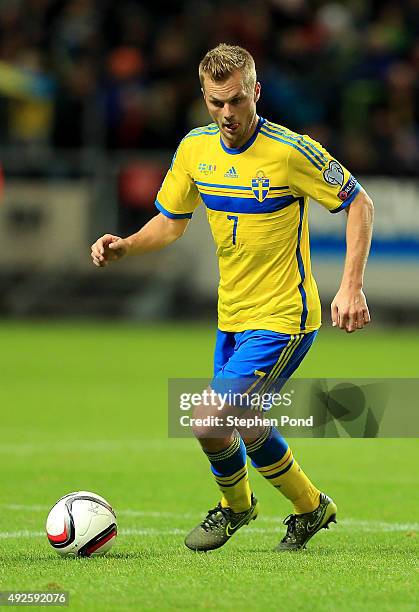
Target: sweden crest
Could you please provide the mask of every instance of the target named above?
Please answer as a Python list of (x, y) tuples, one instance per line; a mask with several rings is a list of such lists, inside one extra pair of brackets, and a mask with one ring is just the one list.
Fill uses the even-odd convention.
[(252, 179), (252, 189), (253, 193), (259, 202), (263, 202), (267, 196), (269, 192), (270, 183), (270, 179), (265, 177), (265, 173), (261, 170), (256, 173), (256, 177)]

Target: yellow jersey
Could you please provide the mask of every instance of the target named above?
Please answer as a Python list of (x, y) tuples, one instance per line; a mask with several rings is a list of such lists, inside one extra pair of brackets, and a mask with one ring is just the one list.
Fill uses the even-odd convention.
[(251, 138), (240, 148), (227, 148), (215, 123), (191, 130), (181, 142), (174, 156), (171, 166), (157, 195), (156, 208), (170, 218), (191, 218), (196, 207), (204, 203), (215, 243), (219, 262), (220, 279), (218, 295), (218, 324), (221, 331), (238, 332), (251, 329), (261, 329), (293, 334), (315, 330), (321, 325), (321, 311), (317, 287), (311, 271), (308, 220), (308, 198), (312, 198), (333, 213), (340, 211), (351, 203), (360, 189), (358, 181), (317, 142), (260, 117), (257, 127)]

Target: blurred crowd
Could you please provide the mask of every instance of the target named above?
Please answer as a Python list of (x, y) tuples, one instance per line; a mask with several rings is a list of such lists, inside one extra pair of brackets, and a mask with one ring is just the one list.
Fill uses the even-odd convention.
[(263, 92), (258, 112), (274, 121), (316, 138), (356, 173), (416, 175), (419, 162), (419, 0), (380, 1), (348, 0), (343, 2), (307, 0), (147, 0), (0, 0), (0, 135), (2, 144), (48, 146), (58, 149), (93, 147), (104, 149), (174, 149), (178, 140), (192, 127), (209, 122), (200, 94), (197, 66), (205, 51), (221, 42), (243, 45), (254, 55)]

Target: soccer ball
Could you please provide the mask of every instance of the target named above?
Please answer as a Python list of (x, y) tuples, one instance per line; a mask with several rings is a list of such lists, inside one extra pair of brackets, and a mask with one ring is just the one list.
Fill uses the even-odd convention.
[(47, 518), (46, 527), (47, 536), (50, 543), (60, 555), (65, 556), (83, 557), (98, 556), (105, 554), (114, 544), (117, 533), (117, 527), (116, 516), (112, 508), (104, 498), (94, 493), (86, 491), (81, 491), (68, 494), (63, 497), (53, 506)]

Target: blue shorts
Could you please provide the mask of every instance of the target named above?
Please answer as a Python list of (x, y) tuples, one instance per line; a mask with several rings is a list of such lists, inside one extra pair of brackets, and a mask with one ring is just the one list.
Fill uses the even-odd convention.
[[(318, 330), (293, 335), (263, 330), (247, 330), (243, 332), (225, 332), (218, 330), (214, 358), (214, 375), (211, 385), (215, 392), (222, 393), (233, 391), (243, 393), (252, 386), (255, 392), (263, 389), (263, 392), (277, 392), (294, 372), (304, 358), (316, 337)], [(242, 379), (244, 384), (239, 385)]]

